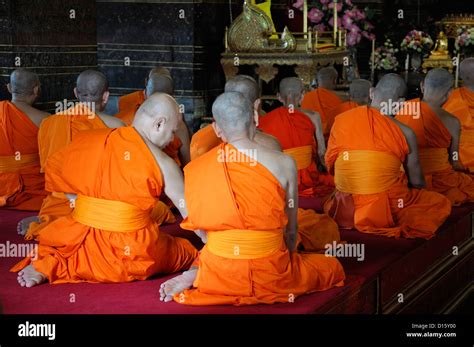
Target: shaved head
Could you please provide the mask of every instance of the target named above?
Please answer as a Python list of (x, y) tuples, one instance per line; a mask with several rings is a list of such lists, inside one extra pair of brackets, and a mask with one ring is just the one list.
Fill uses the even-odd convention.
[(466, 86), (470, 87), (470, 89), (474, 89), (474, 58), (470, 57), (472, 58), (467, 58), (462, 61), (459, 67), (460, 71), (459, 69), (460, 76)]
[(174, 83), (172, 79), (169, 75), (153, 74), (148, 79), (145, 91), (147, 97), (148, 97), (155, 93), (165, 93), (170, 95), (174, 95)]
[(280, 100), (287, 105), (291, 104), (297, 107), (301, 100), (304, 90), (304, 86), (302, 82), (299, 78), (295, 77), (288, 77), (281, 80), (279, 87), (279, 92)]
[(155, 74), (161, 75), (165, 75), (171, 77), (171, 75), (170, 70), (163, 66), (156, 66), (149, 71), (148, 78)]
[(104, 95), (108, 90), (109, 85), (106, 76), (102, 73), (98, 71), (94, 70), (86, 70), (79, 75), (76, 82), (76, 95), (78, 99), (82, 102), (93, 102), (99, 104), (103, 101)]
[(173, 139), (179, 123), (182, 117), (179, 111), (179, 107), (174, 98), (167, 94), (157, 92), (148, 97), (145, 101), (139, 108), (136, 113), (132, 126), (133, 125), (141, 135), (160, 148), (166, 147)]
[(245, 96), (239, 92), (223, 92), (215, 101), (212, 107), (212, 111), (216, 124), (224, 133), (227, 139), (237, 134), (241, 134), (249, 131), (250, 127), (253, 123), (253, 110), (254, 112), (253, 103)]
[(329, 67), (325, 67), (321, 69), (317, 72), (317, 79), (318, 87), (320, 87), (333, 90), (334, 89), (335, 89), (338, 76), (338, 72), (337, 71), (334, 67), (330, 66)]
[(370, 81), (363, 79), (354, 79), (350, 85), (349, 89), (349, 93), (351, 100), (359, 104), (368, 104), (370, 97), (370, 89), (372, 86)]
[(405, 97), (406, 92), (407, 88), (405, 83), (402, 77), (395, 73), (391, 73), (383, 76), (372, 91), (372, 105), (380, 105), (381, 102), (388, 103), (390, 99), (393, 102), (398, 102), (400, 99)]
[(248, 98), (253, 104), (260, 96), (260, 92), (259, 87), (256, 81), (251, 76), (245, 75), (237, 75), (226, 82), (224, 90), (226, 92), (238, 92), (242, 94)]
[(31, 96), (35, 94), (35, 87), (39, 87), (40, 83), (37, 74), (31, 71), (24, 69), (15, 69), (10, 76), (9, 91), (10, 89), (11, 94), (17, 97), (27, 97)]
[(427, 74), (423, 82), (423, 91), (424, 99), (433, 99), (439, 101), (441, 104), (445, 102), (453, 86), (453, 77), (446, 69), (440, 68), (436, 68), (430, 70)]

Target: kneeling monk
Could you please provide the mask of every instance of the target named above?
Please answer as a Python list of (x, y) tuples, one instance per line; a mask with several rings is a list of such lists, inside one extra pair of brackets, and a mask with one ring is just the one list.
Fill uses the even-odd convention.
[(334, 191), (334, 186), (333, 177), (327, 173), (319, 172), (316, 162), (318, 160), (322, 169), (325, 169), (324, 160), (326, 149), (321, 120), (320, 115), (312, 111), (300, 109), (299, 106), (303, 96), (304, 86), (300, 79), (292, 77), (282, 79), (279, 88), (279, 99), (285, 105), (268, 113), (260, 118), (259, 123), (259, 129), (266, 133), (276, 137), (279, 141), (284, 152), (294, 158), (297, 164), (298, 172), (298, 188), (300, 196), (312, 196), (326, 198)]
[(100, 282), (124, 282), (145, 279), (157, 273), (171, 273), (190, 268), (198, 253), (189, 241), (162, 233), (151, 217), (151, 212), (163, 189), (167, 195), (179, 209), (184, 218), (187, 213), (184, 201), (182, 173), (174, 161), (160, 150), (171, 141), (177, 128), (180, 115), (177, 103), (167, 94), (157, 94), (146, 100), (137, 113), (132, 127), (97, 130), (80, 133), (70, 145), (51, 157), (47, 164), (46, 185), (49, 190), (66, 192), (77, 195), (74, 211), (69, 215), (58, 219), (44, 228), (40, 234), (37, 259), (30, 262), (30, 258), (25, 259), (12, 270), (19, 271), (18, 281), (21, 286), (30, 287), (47, 280), (51, 283)]
[(47, 194), (44, 188), (44, 175), (40, 171), (40, 163), (38, 151), (38, 131), (40, 124), (48, 115), (32, 106), (40, 94), (40, 85), (38, 77), (35, 73), (22, 69), (17, 69), (11, 74), (8, 89), (12, 95), (12, 101), (0, 101), (0, 122), (1, 126), (0, 141), (0, 207), (21, 210), (39, 210), (43, 200)]
[(419, 151), (419, 157), (427, 185), (427, 189), (438, 192), (448, 197), (455, 206), (465, 202), (474, 201), (474, 180), (468, 174), (454, 170), (465, 170), (462, 166), (459, 159), (459, 147), (461, 126), (459, 120), (441, 108), (447, 98), (453, 86), (453, 76), (445, 69), (437, 68), (429, 71), (422, 83), (423, 101), (416, 99), (406, 102), (396, 119), (412, 128), (416, 134)]
[[(269, 149), (253, 141), (256, 126), (252, 120), (253, 108), (249, 99), (236, 92), (227, 92), (218, 97), (212, 107), (217, 127), (227, 141), (193, 161), (185, 169), (185, 193), (189, 214), (182, 226), (191, 229), (198, 228), (207, 231), (208, 240), (199, 257), (198, 269), (194, 268), (180, 276), (163, 284), (160, 290), (162, 300), (169, 301), (173, 298), (180, 303), (191, 305), (205, 305), (228, 304), (240, 305), (264, 303), (287, 302), (298, 296), (311, 292), (327, 290), (335, 286), (342, 286), (345, 276), (341, 265), (337, 259), (320, 254), (299, 254), (295, 252), (297, 229), (297, 210), (298, 202), (296, 165), (291, 157)], [(194, 282), (196, 288), (179, 293), (184, 289), (191, 286)]]
[[(416, 136), (409, 127), (392, 118), (396, 111), (389, 108), (404, 95), (406, 87), (402, 78), (395, 74), (388, 74), (383, 77), (372, 92), (372, 106), (362, 106), (337, 116), (331, 134), (326, 155), (326, 162), (329, 169), (334, 171), (337, 191), (334, 197), (325, 204), (325, 211), (336, 220), (340, 227), (355, 228), (359, 231), (386, 236), (429, 239), (451, 213), (451, 202), (441, 194), (423, 189), (425, 183), (419, 162)], [(400, 171), (403, 163), (406, 174)]]

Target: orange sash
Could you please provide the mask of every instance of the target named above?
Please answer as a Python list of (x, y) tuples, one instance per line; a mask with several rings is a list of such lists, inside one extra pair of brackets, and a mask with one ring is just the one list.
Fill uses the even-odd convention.
[(39, 165), (40, 161), (38, 153), (34, 153), (32, 154), (24, 154), (20, 155), (18, 159), (14, 156), (0, 156), (0, 173), (17, 172), (26, 167), (32, 166)]
[(284, 150), (285, 154), (289, 155), (295, 159), (297, 165), (297, 169), (300, 170), (304, 169), (310, 166), (310, 165), (312, 161), (312, 148), (311, 144), (306, 146), (296, 147)]

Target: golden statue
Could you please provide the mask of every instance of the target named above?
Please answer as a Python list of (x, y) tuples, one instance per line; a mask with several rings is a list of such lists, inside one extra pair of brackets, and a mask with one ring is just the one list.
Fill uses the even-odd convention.
[(448, 44), (448, 39), (444, 32), (442, 31), (441, 31), (438, 36), (436, 40), (435, 46), (433, 50), (431, 52), (430, 58), (437, 59), (445, 59), (449, 57)]
[(273, 21), (267, 16), (265, 12), (258, 7), (249, 3), (245, 0), (243, 7), (243, 11), (232, 23), (228, 31), (227, 38), (228, 46), (232, 52), (287, 52), (296, 50), (296, 41), (294, 37), (286, 27), (281, 37), (276, 39), (272, 38), (273, 32)]

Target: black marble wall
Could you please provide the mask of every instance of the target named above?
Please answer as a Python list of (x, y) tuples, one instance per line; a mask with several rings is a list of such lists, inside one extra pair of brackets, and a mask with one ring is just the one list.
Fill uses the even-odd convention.
[[(167, 67), (171, 71), (175, 84), (177, 101), (184, 105), (186, 120), (194, 129), (198, 126), (200, 116), (209, 115), (210, 105), (217, 94), (221, 92), (225, 80), (220, 64), (220, 54), (224, 49), (223, 41), (225, 28), (229, 23), (228, 2), (186, 1), (177, 1), (170, 3), (163, 1), (117, 1), (99, 0), (97, 4), (97, 24), (98, 66), (109, 77), (112, 98), (144, 88), (144, 80), (151, 68), (158, 65)], [(109, 112), (113, 112), (112, 107), (114, 103), (110, 102)]]
[(42, 86), (42, 95), (37, 107), (50, 111), (54, 111), (56, 102), (65, 98), (73, 99), (73, 89), (76, 77), (83, 70), (97, 67), (96, 24), (96, 5), (94, 0), (0, 0), (0, 99), (5, 99), (10, 97), (5, 85), (11, 72), (18, 67), (22, 67), (34, 70), (39, 75)]

